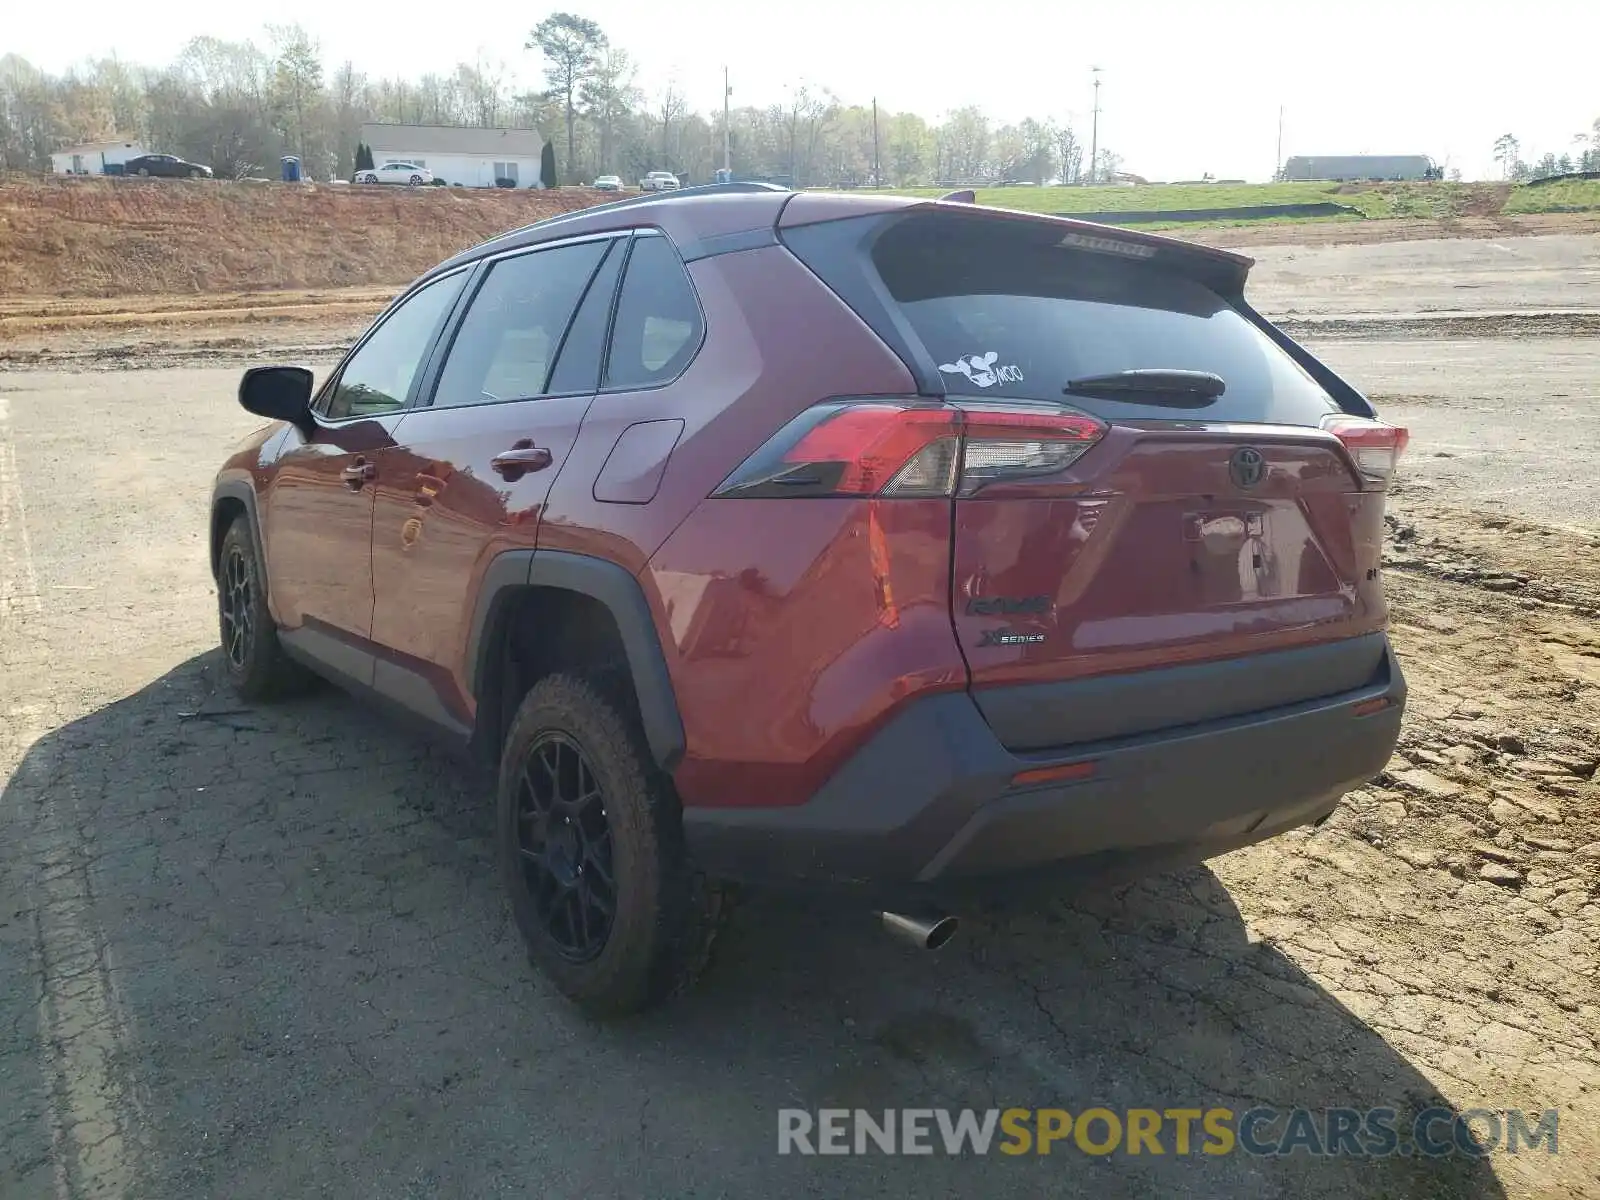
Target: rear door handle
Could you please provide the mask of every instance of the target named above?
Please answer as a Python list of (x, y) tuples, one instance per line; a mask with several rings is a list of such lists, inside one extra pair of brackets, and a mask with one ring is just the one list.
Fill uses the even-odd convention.
[(342, 469), (341, 478), (347, 487), (353, 490), (360, 490), (365, 484), (375, 479), (377, 474), (375, 465), (358, 458), (353, 465)]
[(530, 438), (516, 441), (513, 447), (494, 456), (491, 460), (491, 467), (509, 481), (513, 481), (528, 472), (541, 470), (552, 464), (553, 456), (549, 449), (535, 446)]

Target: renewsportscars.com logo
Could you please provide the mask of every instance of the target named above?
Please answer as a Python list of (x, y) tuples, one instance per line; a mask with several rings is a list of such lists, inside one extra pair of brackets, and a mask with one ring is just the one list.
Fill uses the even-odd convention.
[(1391, 1108), (1282, 1109), (1261, 1107), (1238, 1113), (1226, 1108), (1109, 1109), (1098, 1106), (1075, 1113), (1058, 1108), (959, 1109), (780, 1109), (777, 1152), (806, 1155), (925, 1155), (1050, 1154), (1056, 1149), (1090, 1155), (1160, 1155), (1343, 1156), (1360, 1158), (1482, 1156), (1498, 1151), (1558, 1153), (1558, 1111), (1429, 1108), (1408, 1117)]

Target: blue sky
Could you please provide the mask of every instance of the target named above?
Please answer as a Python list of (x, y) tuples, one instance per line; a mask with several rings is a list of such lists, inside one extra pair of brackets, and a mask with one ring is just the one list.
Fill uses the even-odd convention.
[[(1091, 66), (1103, 68), (1101, 143), (1122, 154), (1126, 168), (1159, 180), (1216, 176), (1264, 179), (1273, 170), (1279, 106), (1284, 106), (1284, 153), (1427, 153), (1472, 177), (1492, 177), (1494, 137), (1509, 131), (1521, 137), (1525, 157), (1571, 151), (1573, 137), (1600, 116), (1594, 57), (1600, 38), (1600, 3), (1523, 0), (1516, 4), (1351, 0), (1314, 5), (1298, 0), (1146, 1), (1129, 7), (1020, 0), (989, 6), (938, 0), (807, 0), (800, 4), (707, 3), (694, 0), (565, 0), (568, 7), (594, 19), (638, 60), (647, 93), (675, 81), (698, 109), (718, 106), (723, 63), (732, 69), (735, 104), (772, 104), (798, 82), (829, 87), (843, 100), (917, 111), (930, 118), (964, 104), (980, 104), (1002, 123), (1029, 115), (1076, 121), (1087, 140)], [(419, 75), (487, 54), (531, 85), (539, 73), (538, 55), (522, 49), (529, 29), (547, 10), (505, 0), (471, 0), (411, 10), (338, 0), (276, 0), (272, 5), (188, 0), (129, 5), (125, 0), (79, 0), (70, 6), (10, 4), (0, 46), (56, 72), (105, 53), (143, 63), (164, 63), (194, 34), (260, 38), (266, 21), (299, 21), (319, 42), (329, 63), (350, 59), (371, 74)]]

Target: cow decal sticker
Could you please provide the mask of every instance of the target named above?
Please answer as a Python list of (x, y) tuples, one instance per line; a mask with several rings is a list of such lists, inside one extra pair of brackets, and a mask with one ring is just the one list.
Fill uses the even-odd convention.
[(1013, 383), (1022, 382), (1024, 378), (1022, 370), (1014, 365), (996, 365), (997, 352), (991, 351), (981, 355), (975, 354), (962, 356), (953, 363), (941, 364), (938, 369), (944, 373), (964, 375), (971, 383), (981, 389), (986, 389), (998, 383)]

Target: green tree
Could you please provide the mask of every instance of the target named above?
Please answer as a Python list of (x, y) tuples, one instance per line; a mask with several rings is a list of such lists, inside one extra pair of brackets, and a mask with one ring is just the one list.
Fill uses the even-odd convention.
[(557, 176), (554, 148), (552, 143), (545, 141), (541, 153), (540, 180), (542, 186), (548, 188), (556, 186)]
[(895, 186), (905, 186), (915, 183), (927, 183), (930, 178), (930, 163), (933, 139), (926, 123), (921, 117), (910, 113), (899, 113), (885, 120), (880, 114), (880, 126), (887, 131), (883, 157), (886, 175)]
[(1055, 146), (1056, 132), (1050, 122), (1039, 122), (1032, 118), (1025, 118), (1017, 128), (1023, 145), (1023, 157), (1019, 167), (1021, 177), (1038, 185), (1044, 185), (1052, 176), (1055, 166)]
[(987, 176), (991, 139), (989, 118), (978, 106), (966, 106), (950, 113), (938, 132), (942, 164), (940, 179), (963, 183), (977, 182)]
[(318, 114), (324, 98), (321, 60), (318, 46), (299, 25), (268, 27), (276, 50), (271, 89), (272, 103), (287, 141), (305, 163), (310, 160), (308, 130), (312, 118)]
[(546, 18), (532, 32), (525, 48), (539, 50), (547, 60), (545, 78), (552, 92), (563, 99), (567, 142), (566, 171), (569, 182), (576, 182), (575, 145), (576, 102), (581, 88), (594, 75), (600, 52), (606, 43), (606, 36), (595, 21), (570, 13), (558, 12)]

